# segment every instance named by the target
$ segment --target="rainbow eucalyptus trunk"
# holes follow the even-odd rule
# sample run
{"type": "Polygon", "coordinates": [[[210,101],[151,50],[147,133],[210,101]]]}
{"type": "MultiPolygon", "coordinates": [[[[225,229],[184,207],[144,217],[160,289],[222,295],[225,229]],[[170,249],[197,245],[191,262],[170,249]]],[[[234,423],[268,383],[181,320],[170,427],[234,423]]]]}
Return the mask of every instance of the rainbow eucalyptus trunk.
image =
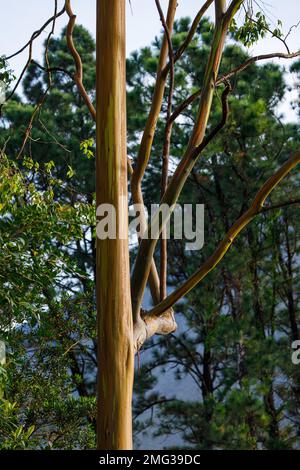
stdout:
{"type": "Polygon", "coordinates": [[[97,421],[98,449],[132,449],[132,423],[131,408],[134,366],[133,336],[132,315],[130,293],[130,277],[128,240],[119,236],[119,230],[122,226],[127,231],[128,224],[127,203],[127,164],[126,141],[126,88],[125,65],[125,0],[97,0],[97,95],[96,124],[97,146],[96,169],[96,192],[97,208],[101,204],[110,204],[116,209],[116,239],[97,240],[96,272],[97,282],[98,345],[98,417],[97,421]]]}

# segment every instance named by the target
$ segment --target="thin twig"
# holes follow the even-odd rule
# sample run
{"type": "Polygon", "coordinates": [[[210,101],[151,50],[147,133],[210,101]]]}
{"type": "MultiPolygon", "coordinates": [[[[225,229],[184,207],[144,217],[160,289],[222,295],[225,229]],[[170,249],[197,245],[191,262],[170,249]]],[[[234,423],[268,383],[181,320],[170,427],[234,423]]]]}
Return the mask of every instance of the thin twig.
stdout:
{"type": "Polygon", "coordinates": [[[194,149],[192,156],[192,158],[197,158],[198,156],[203,150],[211,141],[216,135],[224,126],[226,124],[229,113],[229,109],[228,98],[229,94],[232,90],[231,84],[227,79],[226,81],[226,87],[223,92],[222,95],[221,99],[222,105],[222,117],[220,121],[214,129],[209,133],[207,137],[205,137],[200,145],[194,149]]]}
{"type": "Polygon", "coordinates": [[[16,52],[10,55],[5,57],[5,60],[9,60],[15,57],[21,53],[29,47],[28,57],[27,61],[21,72],[20,76],[19,76],[17,81],[12,90],[6,98],[4,103],[0,104],[0,116],[1,114],[2,108],[5,103],[10,100],[15,93],[23,78],[25,73],[30,65],[32,61],[32,57],[33,45],[34,40],[41,35],[41,34],[49,24],[55,22],[57,18],[64,14],[65,10],[65,6],[57,13],[57,7],[55,7],[55,14],[45,22],[41,28],[33,33],[31,37],[27,43],[20,49],[16,52]]]}
{"type": "MultiPolygon", "coordinates": [[[[212,0],[207,0],[198,12],[194,19],[189,31],[185,39],[181,45],[179,47],[174,55],[174,63],[176,63],[181,57],[191,42],[196,32],[200,22],[204,14],[212,3],[214,1],[212,0]]],[[[163,72],[165,74],[167,74],[171,66],[171,61],[169,61],[169,62],[166,66],[163,72]]]]}
{"type": "Polygon", "coordinates": [[[65,6],[63,6],[62,10],[61,10],[54,16],[53,16],[46,21],[40,29],[34,32],[28,42],[20,49],[16,52],[10,55],[5,57],[6,60],[9,60],[15,57],[21,53],[28,47],[30,47],[30,46],[33,42],[45,29],[54,19],[59,17],[65,13],[65,6]]]}
{"type": "Polygon", "coordinates": [[[169,121],[173,123],[181,113],[201,95],[201,90],[197,90],[196,92],[191,95],[179,105],[174,110],[172,114],[169,119],[169,121]]]}
{"type": "Polygon", "coordinates": [[[286,41],[288,37],[291,33],[294,28],[296,28],[297,29],[300,24],[300,19],[297,23],[292,25],[289,29],[289,30],[284,39],[284,41],[286,41]]]}
{"type": "Polygon", "coordinates": [[[55,73],[55,72],[59,73],[63,73],[67,75],[70,79],[74,80],[74,78],[72,74],[65,69],[58,67],[50,67],[48,68],[43,66],[36,61],[32,59],[31,62],[31,64],[33,64],[41,70],[47,73],[55,73]]]}
{"type": "Polygon", "coordinates": [[[222,83],[227,79],[246,69],[249,66],[254,63],[258,61],[276,58],[280,58],[289,59],[294,58],[300,56],[300,51],[296,51],[298,52],[287,54],[278,52],[276,53],[272,53],[260,55],[248,58],[245,62],[231,70],[231,71],[218,78],[216,82],[216,86],[222,83]]]}
{"type": "MultiPolygon", "coordinates": [[[[48,92],[52,85],[52,78],[50,70],[48,73],[48,85],[42,96],[40,100],[37,104],[33,112],[28,125],[26,129],[25,134],[22,145],[17,155],[17,159],[19,159],[23,153],[25,147],[28,139],[30,137],[33,124],[35,117],[43,105],[47,96],[48,92]]],[[[52,27],[50,32],[47,37],[45,49],[45,62],[47,66],[47,69],[50,69],[48,54],[49,47],[51,36],[54,34],[57,16],[57,0],[54,0],[54,13],[52,23],[52,27]]],[[[28,67],[31,62],[32,48],[32,43],[29,48],[30,54],[29,52],[28,67]]],[[[23,72],[25,73],[26,67],[23,72]]]]}

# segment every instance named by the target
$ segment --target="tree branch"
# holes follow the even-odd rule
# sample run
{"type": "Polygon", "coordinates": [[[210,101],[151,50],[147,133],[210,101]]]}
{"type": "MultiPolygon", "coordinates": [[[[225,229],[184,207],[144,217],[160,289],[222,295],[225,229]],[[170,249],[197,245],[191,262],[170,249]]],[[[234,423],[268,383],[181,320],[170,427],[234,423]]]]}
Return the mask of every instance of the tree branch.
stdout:
{"type": "MultiPolygon", "coordinates": [[[[161,198],[162,198],[167,187],[168,179],[169,158],[170,150],[171,138],[173,123],[170,119],[172,108],[172,102],[174,90],[174,57],[171,36],[163,14],[159,0],[155,0],[156,4],[168,43],[169,63],[170,79],[167,110],[167,120],[165,128],[162,161],[161,188],[161,198]]],[[[162,300],[166,297],[167,293],[167,239],[165,230],[163,228],[160,241],[160,300],[162,300]]]]}
{"type": "Polygon", "coordinates": [[[229,93],[233,90],[229,81],[226,81],[226,87],[223,91],[221,99],[222,105],[222,117],[220,121],[214,129],[209,133],[207,137],[204,138],[202,142],[199,146],[195,148],[192,154],[192,158],[197,158],[198,156],[217,134],[225,125],[227,121],[229,113],[229,108],[228,99],[229,93]]]}
{"type": "Polygon", "coordinates": [[[248,59],[243,63],[240,65],[236,67],[226,74],[218,78],[216,82],[216,85],[218,85],[231,77],[244,70],[253,63],[261,60],[265,60],[269,59],[278,58],[290,59],[293,58],[300,56],[300,51],[296,51],[298,52],[288,54],[286,53],[279,53],[281,52],[265,54],[252,57],[248,59]]]}
{"type": "Polygon", "coordinates": [[[273,210],[282,209],[289,206],[293,205],[297,205],[300,206],[300,199],[296,199],[294,200],[284,201],[280,203],[265,207],[260,210],[257,214],[260,213],[265,213],[273,210]]]}
{"type": "Polygon", "coordinates": [[[40,29],[34,32],[28,42],[20,49],[16,52],[12,54],[9,56],[5,57],[6,60],[9,60],[15,57],[21,53],[28,47],[30,47],[30,46],[33,42],[45,29],[54,19],[59,17],[63,15],[65,12],[65,6],[63,6],[62,10],[61,10],[55,15],[54,15],[46,21],[40,29]]]}
{"type": "MultiPolygon", "coordinates": [[[[275,53],[265,54],[252,57],[248,58],[245,62],[231,70],[231,71],[218,78],[216,81],[216,86],[220,85],[233,76],[244,70],[248,67],[254,63],[258,61],[271,59],[276,58],[281,58],[288,59],[295,58],[300,56],[300,51],[296,51],[298,52],[288,54],[279,52],[275,53]]],[[[175,121],[180,114],[201,95],[201,90],[198,90],[190,96],[184,101],[175,109],[170,117],[170,121],[175,121]]]]}
{"type": "Polygon", "coordinates": [[[256,195],[249,209],[234,223],[218,246],[214,252],[204,263],[197,272],[192,275],[182,286],[173,292],[163,301],[148,312],[150,316],[156,315],[159,316],[170,308],[180,299],[184,296],[215,268],[222,259],[230,247],[237,236],[245,226],[249,224],[255,216],[261,212],[264,202],[272,191],[293,168],[295,168],[300,161],[300,151],[299,151],[288,159],[263,185],[256,195]]]}
{"type": "MultiPolygon", "coordinates": [[[[199,24],[203,16],[211,4],[212,4],[213,0],[207,0],[201,8],[195,17],[186,38],[175,53],[174,56],[174,64],[178,61],[185,51],[191,42],[195,34],[199,24]]],[[[171,61],[169,61],[169,62],[165,67],[163,71],[163,74],[167,74],[171,66],[171,61]]]]}
{"type": "Polygon", "coordinates": [[[173,123],[182,112],[191,104],[201,95],[201,90],[199,90],[197,91],[191,95],[179,105],[175,108],[169,119],[169,121],[173,123]]]}
{"type": "Polygon", "coordinates": [[[74,79],[77,86],[80,94],[85,102],[93,119],[96,120],[96,111],[85,88],[83,84],[83,72],[82,61],[80,55],[77,50],[74,44],[73,37],[73,33],[75,25],[76,19],[76,15],[74,15],[71,6],[71,0],[65,0],[65,9],[69,17],[69,21],[67,27],[66,33],[66,37],[68,48],[74,60],[76,69],[76,73],[74,75],[74,79]]]}
{"type": "Polygon", "coordinates": [[[5,102],[0,105],[0,115],[3,105],[12,98],[18,87],[24,75],[32,61],[33,42],[36,38],[40,36],[40,35],[50,23],[54,24],[57,18],[64,14],[65,10],[65,6],[57,13],[57,2],[55,2],[55,10],[54,15],[45,22],[40,29],[34,32],[28,42],[20,49],[16,52],[10,55],[5,57],[5,60],[9,60],[15,57],[20,54],[29,47],[28,57],[27,61],[21,72],[17,81],[10,94],[6,97],[5,102]]]}
{"type": "MultiPolygon", "coordinates": [[[[276,58],[280,58],[289,59],[294,58],[300,56],[300,51],[296,51],[298,52],[288,54],[277,52],[279,53],[274,53],[255,56],[248,59],[245,62],[224,75],[218,78],[216,82],[216,87],[238,73],[244,70],[252,64],[258,61],[276,58]]],[[[197,90],[196,92],[191,95],[184,101],[175,109],[170,117],[170,121],[175,121],[180,114],[201,95],[201,90],[197,90]]]]}
{"type": "Polygon", "coordinates": [[[47,73],[52,73],[56,72],[59,73],[63,73],[68,76],[71,80],[75,80],[74,79],[73,75],[66,70],[62,68],[58,67],[45,67],[40,64],[36,61],[32,59],[31,62],[33,64],[41,70],[47,73]]]}
{"type": "MultiPolygon", "coordinates": [[[[20,158],[24,150],[26,144],[30,136],[33,124],[35,117],[38,113],[42,107],[46,99],[48,92],[52,85],[52,78],[48,55],[49,46],[51,37],[54,33],[57,16],[57,0],[54,0],[54,13],[52,23],[52,27],[50,33],[49,33],[46,41],[45,52],[44,56],[46,65],[48,70],[47,72],[48,80],[48,85],[39,101],[36,106],[33,112],[28,125],[26,129],[25,134],[21,148],[18,153],[17,158],[18,159],[20,158]]],[[[32,43],[29,49],[29,56],[28,61],[15,88],[17,87],[19,82],[25,71],[30,64],[32,60],[31,55],[32,57],[32,43]]]]}
{"type": "MultiPolygon", "coordinates": [[[[189,176],[196,161],[193,157],[195,148],[201,144],[204,138],[211,107],[215,86],[215,82],[219,68],[222,52],[229,23],[224,21],[225,4],[224,0],[215,0],[216,20],[214,35],[204,77],[204,82],[200,98],[198,117],[191,136],[188,146],[184,155],[176,169],[160,204],[166,204],[170,207],[174,207],[184,184],[189,176]]],[[[151,231],[153,223],[158,225],[160,234],[162,229],[166,224],[170,214],[162,220],[160,220],[159,209],[148,226],[148,237],[143,239],[140,244],[133,270],[131,283],[132,287],[132,304],[134,317],[137,318],[141,307],[142,300],[148,277],[152,260],[157,242],[157,239],[151,237],[151,231]]]]}
{"type": "MultiPolygon", "coordinates": [[[[138,153],[135,167],[131,179],[131,191],[134,204],[140,204],[144,206],[143,197],[141,187],[141,182],[148,164],[151,152],[155,132],[158,118],[161,110],[166,83],[166,77],[162,73],[165,66],[168,55],[168,40],[165,32],[162,44],[157,71],[157,75],[150,111],[145,126],[138,153]]],[[[160,302],[160,295],[159,278],[153,257],[151,257],[149,272],[150,273],[149,280],[151,293],[154,303],[160,302]]],[[[168,10],[166,23],[170,35],[173,28],[174,21],[177,4],[177,0],[169,0],[168,10]]],[[[142,211],[140,215],[141,232],[145,231],[147,225],[145,215],[142,211]]],[[[134,316],[134,320],[138,319],[139,311],[138,314],[134,316]]],[[[135,296],[134,289],[131,294],[135,296]]]]}
{"type": "Polygon", "coordinates": [[[245,0],[232,0],[227,10],[225,15],[227,24],[229,24],[234,16],[237,12],[245,0]]]}
{"type": "MultiPolygon", "coordinates": [[[[228,28],[233,17],[244,0],[233,0],[226,12],[225,9],[225,0],[215,0],[216,19],[214,35],[211,46],[210,53],[205,72],[203,86],[201,91],[200,98],[198,117],[185,153],[177,167],[169,183],[161,204],[165,204],[172,208],[174,207],[184,185],[194,166],[197,159],[195,156],[195,148],[200,146],[205,136],[205,132],[210,113],[214,90],[217,84],[217,77],[219,69],[220,61],[228,28]]],[[[150,264],[153,257],[157,242],[157,238],[151,238],[151,232],[153,224],[159,227],[159,234],[169,219],[171,212],[161,219],[159,208],[148,227],[147,236],[141,241],[133,270],[131,283],[132,287],[132,303],[134,315],[138,315],[140,309],[145,288],[150,268],[150,264]]],[[[227,75],[219,83],[225,80],[229,76],[227,75]]],[[[272,55],[266,55],[264,58],[272,57],[272,55]]],[[[280,54],[281,57],[286,57],[286,54],[280,54]]],[[[295,54],[289,57],[295,57],[295,54]]],[[[199,150],[197,156],[199,156],[199,150]]]]}

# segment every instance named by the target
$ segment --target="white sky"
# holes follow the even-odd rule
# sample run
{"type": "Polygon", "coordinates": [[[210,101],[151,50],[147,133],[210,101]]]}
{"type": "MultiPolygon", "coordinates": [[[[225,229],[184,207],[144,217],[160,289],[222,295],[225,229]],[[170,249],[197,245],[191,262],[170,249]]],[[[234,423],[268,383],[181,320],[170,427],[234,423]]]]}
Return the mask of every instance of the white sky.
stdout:
{"type": "MultiPolygon", "coordinates": [[[[0,55],[9,55],[26,43],[33,31],[37,30],[53,13],[54,0],[0,0],[1,14],[0,43],[0,55]]],[[[148,45],[161,30],[161,26],[154,0],[131,0],[132,11],[128,0],[127,9],[127,54],[136,49],[148,45]]],[[[275,26],[279,17],[283,23],[283,31],[287,32],[291,26],[300,20],[300,0],[265,0],[262,6],[269,19],[275,26]]],[[[72,0],[73,11],[77,16],[77,22],[83,24],[94,36],[95,32],[95,18],[96,0],[72,0]]],[[[252,54],[258,54],[279,51],[285,52],[283,44],[274,38],[268,38],[260,42],[249,51],[252,54]]],[[[189,16],[193,18],[195,14],[203,4],[204,0],[178,0],[177,18],[184,16],[189,16]]],[[[299,28],[293,28],[288,41],[291,52],[300,49],[300,25],[299,28]]],[[[38,60],[41,56],[43,42],[47,35],[49,28],[35,41],[34,50],[34,58],[38,60]]],[[[26,52],[9,62],[11,66],[18,74],[26,61],[26,52]]],[[[56,31],[58,34],[67,21],[67,16],[65,15],[57,21],[56,31]]],[[[292,114],[286,103],[282,109],[291,119],[292,114]]],[[[165,11],[168,0],[161,0],[161,3],[165,11]]],[[[60,9],[63,4],[63,0],[59,0],[60,9]]],[[[284,61],[282,58],[281,62],[287,65],[289,61],[284,61]]],[[[213,14],[212,7],[208,13],[213,14]]]]}

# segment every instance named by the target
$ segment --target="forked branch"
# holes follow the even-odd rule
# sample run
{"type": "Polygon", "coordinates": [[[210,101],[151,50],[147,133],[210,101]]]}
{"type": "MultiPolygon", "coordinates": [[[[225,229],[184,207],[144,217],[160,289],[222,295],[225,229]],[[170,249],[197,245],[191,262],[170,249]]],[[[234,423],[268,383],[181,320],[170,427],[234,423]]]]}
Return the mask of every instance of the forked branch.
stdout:
{"type": "MultiPolygon", "coordinates": [[[[159,0],[155,0],[156,4],[168,43],[170,82],[169,87],[166,122],[164,135],[164,139],[162,161],[161,188],[161,198],[162,198],[167,187],[168,179],[169,159],[171,138],[173,123],[170,119],[172,108],[172,104],[174,89],[174,56],[171,36],[163,14],[159,0]]],[[[163,300],[167,294],[167,239],[164,228],[162,231],[160,243],[160,300],[163,300]]]]}
{"type": "Polygon", "coordinates": [[[147,340],[156,334],[163,335],[167,335],[172,333],[176,331],[177,325],[174,316],[174,312],[172,307],[164,312],[160,316],[148,314],[147,312],[142,312],[140,318],[138,322],[134,323],[133,334],[134,348],[135,354],[139,351],[146,340],[147,340]]]}
{"type": "MultiPolygon", "coordinates": [[[[138,153],[135,167],[131,179],[131,187],[132,197],[134,204],[144,205],[143,196],[141,186],[142,180],[149,161],[155,132],[158,118],[161,110],[166,84],[166,76],[162,73],[167,61],[168,55],[168,39],[165,32],[162,44],[159,59],[157,71],[157,75],[150,111],[145,126],[138,153]]],[[[154,261],[152,256],[149,269],[149,281],[151,293],[154,303],[160,302],[160,287],[159,278],[154,261]]],[[[169,0],[167,16],[165,21],[169,34],[172,32],[177,4],[177,0],[169,0]]],[[[141,233],[145,230],[147,225],[146,222],[145,214],[141,212],[141,233]]],[[[138,315],[133,314],[136,321],[138,319],[138,315]]]]}
{"type": "MultiPolygon", "coordinates": [[[[18,88],[25,74],[32,62],[33,44],[35,40],[40,36],[47,26],[51,23],[55,25],[56,19],[65,13],[65,6],[57,13],[57,2],[55,2],[54,15],[47,20],[41,27],[41,28],[35,31],[31,36],[27,43],[14,53],[10,55],[5,57],[5,60],[9,60],[17,56],[21,53],[28,48],[28,58],[13,88],[6,98],[5,102],[9,101],[13,96],[18,88]]],[[[0,113],[2,108],[4,103],[0,105],[0,113]]]]}
{"type": "MultiPolygon", "coordinates": [[[[211,107],[215,86],[216,79],[218,72],[222,53],[229,24],[229,18],[226,14],[226,2],[223,0],[215,0],[216,20],[215,29],[205,73],[203,87],[201,92],[198,116],[187,148],[168,185],[161,203],[173,207],[177,200],[184,185],[196,162],[194,151],[202,142],[204,138],[211,107]]],[[[150,237],[141,241],[133,270],[131,282],[132,290],[132,305],[134,318],[138,317],[142,302],[144,292],[150,269],[150,265],[158,239],[151,239],[151,222],[148,228],[148,235],[150,232],[150,237]]],[[[160,234],[168,220],[158,220],[160,234]]],[[[154,223],[157,223],[158,211],[154,218],[154,223]]],[[[235,5],[241,5],[242,0],[239,0],[235,5]]]]}
{"type": "MultiPolygon", "coordinates": [[[[174,56],[173,60],[174,64],[180,59],[191,42],[196,32],[200,22],[205,13],[209,7],[213,2],[213,0],[207,0],[198,12],[194,19],[186,37],[175,53],[174,56]]],[[[164,69],[163,74],[165,75],[167,74],[172,64],[170,60],[169,62],[164,69]]]]}
{"type": "MultiPolygon", "coordinates": [[[[219,77],[216,81],[216,86],[226,82],[230,78],[236,75],[241,72],[254,63],[259,61],[277,58],[290,59],[300,56],[300,51],[288,54],[279,52],[275,53],[266,54],[250,57],[244,62],[230,71],[223,75],[219,77]]],[[[180,114],[201,95],[201,90],[197,90],[173,110],[172,114],[170,117],[170,121],[175,121],[180,114]]]]}
{"type": "Polygon", "coordinates": [[[162,302],[149,311],[149,315],[155,315],[159,316],[169,309],[179,300],[183,297],[214,269],[222,259],[232,244],[235,239],[245,226],[249,224],[255,216],[263,210],[263,205],[269,195],[289,172],[300,163],[300,150],[287,160],[263,185],[256,195],[249,209],[234,223],[218,246],[214,252],[192,276],[162,302]]]}

